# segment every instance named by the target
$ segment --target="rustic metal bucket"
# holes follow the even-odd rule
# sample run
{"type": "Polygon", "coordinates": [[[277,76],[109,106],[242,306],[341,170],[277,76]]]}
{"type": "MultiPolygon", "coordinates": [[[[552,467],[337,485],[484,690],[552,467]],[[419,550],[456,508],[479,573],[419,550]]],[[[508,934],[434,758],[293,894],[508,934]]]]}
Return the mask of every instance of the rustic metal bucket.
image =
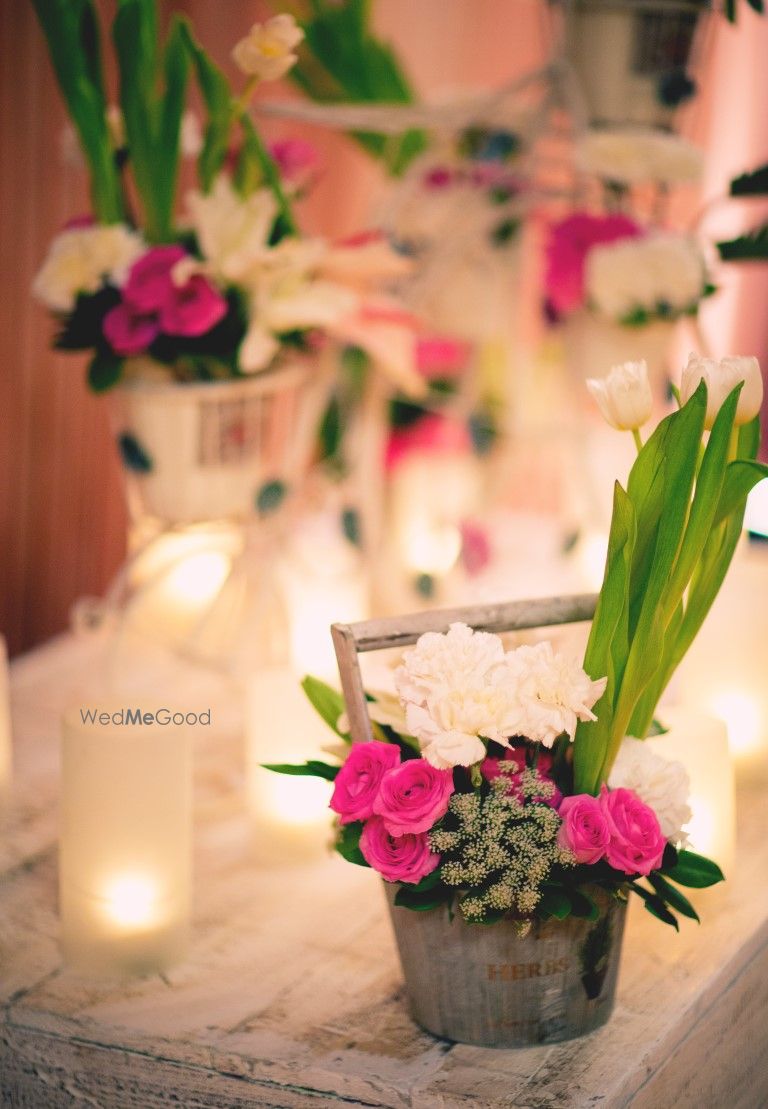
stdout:
{"type": "Polygon", "coordinates": [[[607,1023],[613,1009],[627,905],[600,891],[589,891],[600,907],[600,918],[593,922],[570,917],[563,921],[535,922],[528,935],[520,936],[511,921],[488,925],[468,925],[457,912],[451,920],[446,907],[420,912],[394,906],[395,885],[386,885],[390,914],[401,960],[412,1016],[428,1032],[446,1039],[485,1047],[512,1047],[549,1044],[581,1036],[607,1023]]]}

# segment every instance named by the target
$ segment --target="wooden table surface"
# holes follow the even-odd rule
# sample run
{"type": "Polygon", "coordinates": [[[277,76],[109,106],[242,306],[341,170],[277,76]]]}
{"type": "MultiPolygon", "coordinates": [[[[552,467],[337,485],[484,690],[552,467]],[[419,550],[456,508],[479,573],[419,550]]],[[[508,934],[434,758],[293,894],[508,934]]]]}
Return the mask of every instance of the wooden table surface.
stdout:
{"type": "Polygon", "coordinates": [[[379,884],[373,874],[331,857],[290,869],[264,869],[251,857],[242,809],[237,727],[221,730],[197,756],[194,938],[188,960],[166,975],[132,980],[84,979],[61,965],[56,908],[56,811],[59,714],[98,670],[101,649],[97,643],[64,638],[17,662],[13,676],[17,776],[15,800],[0,841],[0,1100],[11,1107],[300,1107],[355,1105],[434,1109],[468,1105],[522,1107],[608,1106],[751,1109],[768,1105],[768,790],[740,795],[739,864],[726,889],[707,891],[697,898],[704,924],[684,922],[679,937],[634,905],[630,917],[615,1014],[608,1026],[587,1038],[556,1046],[510,1051],[472,1048],[438,1041],[412,1024],[405,1007],[400,973],[379,884]]]}

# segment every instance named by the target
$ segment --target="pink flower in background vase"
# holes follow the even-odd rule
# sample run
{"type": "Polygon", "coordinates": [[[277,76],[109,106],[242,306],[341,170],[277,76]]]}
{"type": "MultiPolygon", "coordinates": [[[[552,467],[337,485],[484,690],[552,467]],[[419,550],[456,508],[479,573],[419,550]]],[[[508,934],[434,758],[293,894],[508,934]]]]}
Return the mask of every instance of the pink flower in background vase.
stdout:
{"type": "Polygon", "coordinates": [[[446,812],[454,789],[452,771],[439,770],[422,758],[407,761],[384,774],[379,792],[373,804],[373,812],[381,817],[388,832],[394,836],[427,832],[446,812]]]}
{"type": "Polygon", "coordinates": [[[160,310],[160,328],[163,333],[176,336],[200,336],[211,330],[223,317],[227,311],[227,304],[224,298],[202,274],[194,274],[179,286],[173,283],[165,302],[160,310]]]}
{"type": "Polygon", "coordinates": [[[471,452],[472,448],[471,436],[467,427],[463,421],[437,413],[429,413],[407,427],[393,430],[388,440],[385,461],[386,468],[391,471],[411,453],[435,454],[446,453],[466,454],[471,452]]]}
{"type": "Polygon", "coordinates": [[[131,268],[127,281],[123,289],[123,299],[128,306],[137,313],[147,313],[162,310],[174,289],[172,273],[175,266],[188,256],[180,245],[164,245],[151,248],[136,261],[131,268]]]}
{"type": "Polygon", "coordinates": [[[140,354],[146,351],[159,334],[160,328],[156,314],[141,314],[133,311],[124,303],[119,303],[105,315],[102,324],[103,333],[113,350],[119,355],[128,357],[140,354]]]}
{"type": "Polygon", "coordinates": [[[300,138],[294,137],[274,141],[269,146],[269,153],[276,164],[282,178],[286,183],[298,188],[305,187],[318,167],[319,157],[316,147],[312,143],[300,138]]]}
{"type": "Polygon", "coordinates": [[[373,804],[379,792],[383,776],[400,763],[400,749],[394,744],[372,741],[353,745],[347,759],[336,777],[329,807],[339,815],[341,824],[368,819],[373,813],[373,804]]]}
{"type": "Polygon", "coordinates": [[[569,850],[579,863],[594,864],[605,856],[610,844],[611,835],[608,821],[600,800],[588,794],[565,797],[559,807],[559,815],[564,819],[558,834],[558,842],[560,846],[569,850]]]}
{"type": "Polygon", "coordinates": [[[490,564],[492,557],[492,549],[488,529],[470,520],[463,520],[459,526],[462,544],[461,551],[462,565],[469,576],[475,576],[480,573],[490,564]]]}
{"type": "Polygon", "coordinates": [[[599,803],[609,831],[610,838],[606,853],[607,860],[612,867],[625,873],[647,875],[661,865],[666,842],[655,814],[632,790],[621,788],[610,790],[603,786],[600,794],[599,803]]]}
{"type": "Polygon", "coordinates": [[[439,866],[440,856],[430,851],[427,833],[407,834],[395,837],[388,832],[382,818],[374,817],[366,822],[360,840],[360,849],[365,859],[386,881],[416,884],[439,866]]]}
{"type": "Polygon", "coordinates": [[[473,344],[444,335],[424,335],[417,340],[416,353],[416,362],[419,373],[429,380],[436,378],[453,378],[459,375],[467,366],[473,351],[473,344]]]}
{"type": "Polygon", "coordinates": [[[626,216],[619,214],[600,216],[577,211],[551,227],[546,252],[546,263],[544,281],[546,300],[556,314],[567,314],[583,306],[585,302],[585,269],[586,259],[592,247],[623,239],[639,237],[644,234],[643,229],[633,220],[626,216]]]}

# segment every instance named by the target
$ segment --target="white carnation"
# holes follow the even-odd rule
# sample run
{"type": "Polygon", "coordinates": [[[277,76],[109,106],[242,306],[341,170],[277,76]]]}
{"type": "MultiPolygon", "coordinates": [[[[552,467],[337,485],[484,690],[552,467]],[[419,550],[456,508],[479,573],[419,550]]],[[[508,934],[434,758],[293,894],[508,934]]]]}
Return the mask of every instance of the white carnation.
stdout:
{"type": "Polygon", "coordinates": [[[688,772],[681,762],[666,758],[654,751],[643,741],[629,737],[623,740],[608,779],[609,788],[626,788],[635,792],[656,814],[663,836],[675,842],[684,842],[683,828],[691,820],[692,814],[688,801],[690,793],[690,782],[688,772]]]}
{"type": "Polygon", "coordinates": [[[672,185],[699,181],[703,171],[703,151],[681,136],[649,128],[600,128],[589,130],[579,145],[577,156],[582,169],[604,179],[627,185],[650,181],[665,185],[672,185]]]}
{"type": "Polygon", "coordinates": [[[119,287],[124,283],[131,265],[145,251],[145,244],[138,234],[122,224],[96,225],[72,228],[62,231],[53,241],[47,256],[33,283],[33,293],[53,311],[66,312],[73,310],[79,293],[96,293],[105,281],[119,287]]]}
{"type": "Polygon", "coordinates": [[[422,705],[432,698],[458,688],[484,684],[504,660],[504,647],[498,635],[474,631],[464,623],[453,623],[446,634],[429,632],[421,636],[414,648],[404,653],[403,664],[394,672],[397,691],[404,702],[422,705]]]}
{"type": "Polygon", "coordinates": [[[483,706],[479,706],[472,695],[465,702],[461,692],[457,691],[453,694],[440,699],[429,708],[412,704],[406,706],[407,731],[418,739],[423,757],[438,769],[447,769],[458,765],[469,766],[483,759],[487,749],[474,728],[484,726],[483,706]]]}
{"type": "Polygon", "coordinates": [[[564,732],[572,741],[578,722],[597,719],[591,709],[605,691],[607,679],[592,680],[575,659],[554,652],[551,643],[547,641],[533,646],[522,646],[506,655],[507,669],[514,683],[517,714],[507,735],[519,735],[548,747],[564,732]]]}
{"type": "Polygon", "coordinates": [[[697,243],[691,237],[670,233],[660,233],[641,238],[624,239],[594,247],[588,254],[586,262],[586,286],[588,300],[598,313],[620,320],[637,309],[652,313],[662,308],[675,315],[696,305],[701,297],[706,279],[704,260],[697,243]]]}

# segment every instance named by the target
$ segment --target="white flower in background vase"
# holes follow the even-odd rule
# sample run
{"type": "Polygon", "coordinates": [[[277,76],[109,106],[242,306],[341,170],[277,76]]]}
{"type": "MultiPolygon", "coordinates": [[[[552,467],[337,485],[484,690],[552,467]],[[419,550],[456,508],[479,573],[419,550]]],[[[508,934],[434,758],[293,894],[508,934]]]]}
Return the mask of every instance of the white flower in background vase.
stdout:
{"type": "Polygon", "coordinates": [[[703,150],[680,136],[650,128],[628,128],[610,127],[589,129],[577,147],[577,159],[582,169],[603,179],[626,185],[631,185],[649,181],[668,186],[699,181],[703,171],[703,150]]]}
{"type": "Polygon", "coordinates": [[[689,803],[690,783],[688,772],[681,762],[666,758],[654,751],[643,741],[626,736],[620,747],[608,779],[610,789],[625,788],[633,790],[656,813],[662,833],[666,839],[681,843],[685,840],[683,829],[693,817],[689,803]]]}
{"type": "Polygon", "coordinates": [[[585,267],[585,283],[588,303],[600,314],[620,321],[638,310],[652,314],[662,309],[667,313],[678,314],[694,308],[703,295],[706,279],[704,259],[696,242],[688,236],[664,232],[638,238],[625,239],[594,247],[588,254],[585,267]]]}
{"type": "Polygon", "coordinates": [[[53,311],[66,312],[73,310],[79,293],[96,293],[105,281],[121,288],[131,266],[146,248],[141,236],[123,224],[93,225],[66,229],[54,238],[46,258],[33,283],[33,293],[53,311]]]}
{"type": "Polygon", "coordinates": [[[592,680],[575,659],[554,652],[550,641],[545,641],[532,646],[525,645],[507,653],[505,661],[515,689],[516,715],[508,735],[519,735],[550,748],[561,734],[566,734],[573,740],[578,721],[591,721],[597,719],[591,709],[605,691],[607,679],[592,680]]]}
{"type": "Polygon", "coordinates": [[[219,174],[209,194],[194,191],[187,194],[186,205],[202,253],[210,271],[216,277],[235,282],[243,281],[268,249],[268,240],[277,212],[276,200],[270,190],[258,189],[245,198],[236,191],[227,175],[219,174]]]}
{"type": "Polygon", "coordinates": [[[596,401],[606,421],[618,430],[637,430],[647,422],[652,412],[653,400],[646,361],[642,360],[613,366],[605,378],[599,379],[587,379],[586,384],[589,391],[596,401]]]}
{"type": "Polygon", "coordinates": [[[475,631],[465,624],[457,622],[450,625],[448,633],[427,632],[421,636],[414,647],[404,653],[402,665],[395,671],[395,683],[399,696],[407,704],[425,705],[430,698],[445,695],[459,687],[484,685],[504,661],[504,649],[501,639],[495,634],[475,631]]]}
{"type": "Polygon", "coordinates": [[[232,52],[233,59],[243,73],[264,80],[276,80],[283,76],[297,61],[295,49],[304,38],[304,33],[291,14],[281,13],[262,23],[255,23],[246,36],[237,43],[232,52]]]}
{"type": "Polygon", "coordinates": [[[735,425],[741,425],[754,419],[761,409],[764,389],[759,360],[753,356],[730,356],[719,360],[698,356],[692,352],[682,372],[680,394],[682,403],[687,403],[702,380],[707,384],[707,406],[704,426],[711,429],[718,411],[729,394],[740,382],[744,383],[739,399],[735,419],[735,425]]]}

